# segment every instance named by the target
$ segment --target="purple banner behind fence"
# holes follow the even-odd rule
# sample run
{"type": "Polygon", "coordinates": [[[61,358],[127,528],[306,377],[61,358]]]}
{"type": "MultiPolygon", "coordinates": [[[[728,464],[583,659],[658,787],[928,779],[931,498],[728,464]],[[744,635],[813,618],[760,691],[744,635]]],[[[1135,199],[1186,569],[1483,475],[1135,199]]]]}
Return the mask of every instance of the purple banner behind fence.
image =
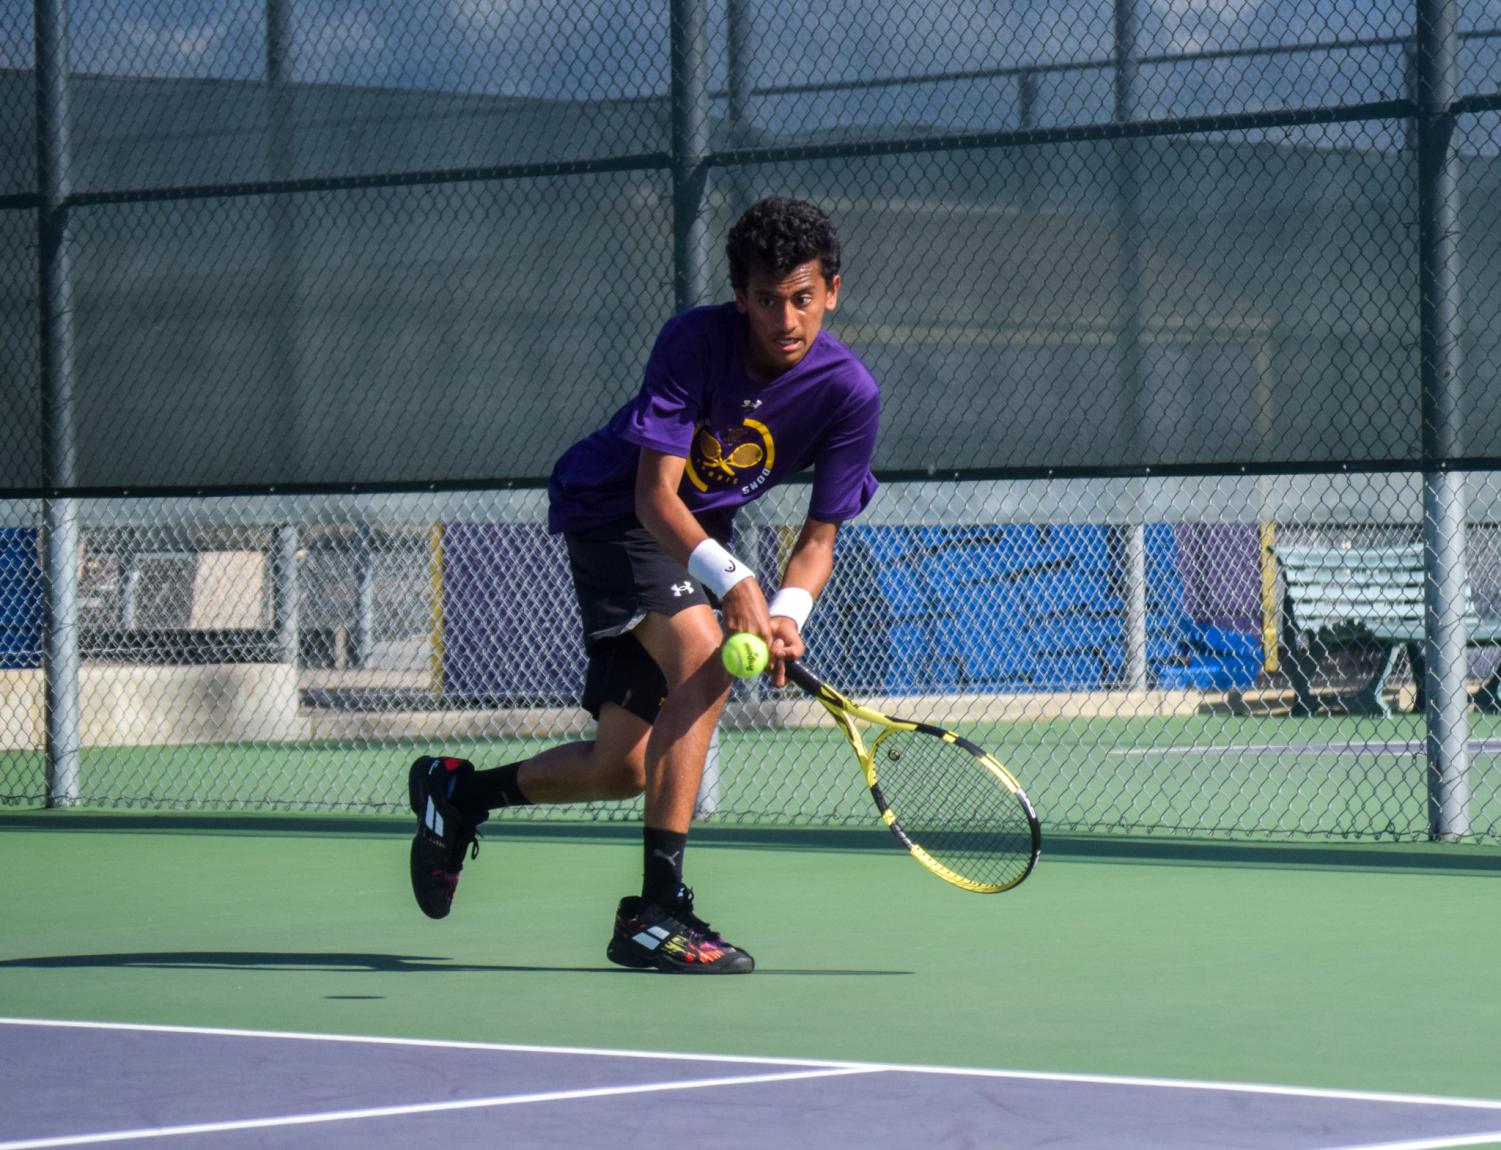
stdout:
{"type": "Polygon", "coordinates": [[[584,664],[578,610],[568,580],[558,575],[566,566],[566,551],[560,538],[549,536],[542,525],[519,523],[455,523],[446,525],[443,536],[442,591],[444,694],[452,699],[489,700],[511,705],[555,705],[575,702],[582,687],[584,664]]]}

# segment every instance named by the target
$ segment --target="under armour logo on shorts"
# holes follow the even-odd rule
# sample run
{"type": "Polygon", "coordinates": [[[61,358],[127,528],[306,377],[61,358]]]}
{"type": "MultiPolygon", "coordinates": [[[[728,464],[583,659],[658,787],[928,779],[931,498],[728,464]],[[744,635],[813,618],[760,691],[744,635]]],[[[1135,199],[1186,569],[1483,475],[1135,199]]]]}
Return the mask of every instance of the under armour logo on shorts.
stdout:
{"type": "Polygon", "coordinates": [[[674,597],[680,597],[684,595],[691,594],[694,588],[692,582],[688,581],[683,581],[685,582],[672,584],[670,588],[674,597]]]}

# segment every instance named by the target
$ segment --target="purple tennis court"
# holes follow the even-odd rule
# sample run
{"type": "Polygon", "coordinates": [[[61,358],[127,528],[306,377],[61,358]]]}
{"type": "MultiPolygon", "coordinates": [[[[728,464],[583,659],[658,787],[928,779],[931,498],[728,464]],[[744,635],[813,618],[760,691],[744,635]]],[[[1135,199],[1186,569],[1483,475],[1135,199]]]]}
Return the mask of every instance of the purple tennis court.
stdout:
{"type": "Polygon", "coordinates": [[[852,1147],[987,1146],[1161,1150],[1230,1146],[1255,1150],[1431,1150],[1501,1141],[1501,1102],[1229,1084],[838,1062],[826,1062],[8,1019],[0,1022],[0,1150],[124,1143],[178,1147],[358,1147],[411,1144],[565,1146],[710,1139],[728,1145],[852,1147]]]}

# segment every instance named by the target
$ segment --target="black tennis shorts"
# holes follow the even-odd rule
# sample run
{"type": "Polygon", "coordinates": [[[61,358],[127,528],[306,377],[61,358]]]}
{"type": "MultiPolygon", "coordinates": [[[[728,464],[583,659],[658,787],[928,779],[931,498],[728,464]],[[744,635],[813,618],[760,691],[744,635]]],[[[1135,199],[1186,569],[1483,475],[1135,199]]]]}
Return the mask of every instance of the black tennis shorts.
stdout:
{"type": "Polygon", "coordinates": [[[645,527],[632,518],[585,531],[565,534],[572,576],[581,614],[588,663],[582,704],[596,720],[604,703],[615,703],[649,723],[656,721],[666,690],[665,677],[631,631],[651,611],[669,617],[690,606],[713,605],[705,589],[689,575],[685,567],[670,557],[645,527]]]}

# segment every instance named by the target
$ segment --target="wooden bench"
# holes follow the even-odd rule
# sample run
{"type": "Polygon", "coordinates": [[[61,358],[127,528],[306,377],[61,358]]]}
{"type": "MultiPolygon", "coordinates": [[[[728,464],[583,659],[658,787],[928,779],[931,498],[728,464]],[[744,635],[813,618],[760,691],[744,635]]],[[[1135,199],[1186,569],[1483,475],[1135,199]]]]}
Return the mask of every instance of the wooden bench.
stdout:
{"type": "MultiPolygon", "coordinates": [[[[1280,544],[1274,550],[1283,585],[1280,640],[1283,664],[1296,696],[1292,713],[1304,716],[1327,712],[1390,716],[1384,693],[1399,652],[1405,648],[1418,692],[1418,709],[1423,705],[1425,619],[1423,550],[1420,544],[1380,547],[1338,547],[1280,544]],[[1377,649],[1378,665],[1368,682],[1355,692],[1319,700],[1311,684],[1322,654],[1350,645],[1377,649]]],[[[1472,646],[1501,645],[1501,621],[1481,621],[1475,614],[1466,585],[1467,645],[1472,646]]],[[[1475,705],[1485,711],[1501,711],[1501,669],[1500,665],[1475,694],[1475,705]]]]}

